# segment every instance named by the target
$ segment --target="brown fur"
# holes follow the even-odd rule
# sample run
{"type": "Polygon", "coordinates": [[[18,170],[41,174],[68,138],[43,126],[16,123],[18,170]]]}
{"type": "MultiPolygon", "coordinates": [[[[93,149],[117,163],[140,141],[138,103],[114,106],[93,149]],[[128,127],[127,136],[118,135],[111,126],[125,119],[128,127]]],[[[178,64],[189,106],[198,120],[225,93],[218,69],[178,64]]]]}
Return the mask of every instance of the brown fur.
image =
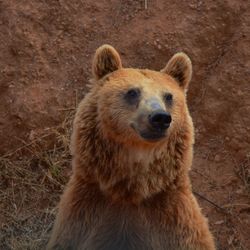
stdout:
{"type": "MultiPolygon", "coordinates": [[[[74,157],[73,164],[73,174],[60,202],[59,211],[48,247],[48,249],[112,249],[165,249],[176,250],[180,249],[211,250],[215,249],[213,239],[209,231],[207,221],[203,216],[192,192],[188,174],[192,162],[193,132],[193,125],[186,105],[185,92],[191,77],[191,63],[188,57],[182,53],[173,57],[162,72],[122,68],[119,54],[111,47],[106,45],[98,49],[93,64],[93,71],[97,80],[93,85],[90,91],[80,104],[75,118],[71,149],[74,157]],[[162,90],[171,91],[174,95],[174,102],[172,106],[167,108],[173,117],[173,121],[165,139],[154,142],[145,141],[128,125],[128,121],[137,122],[137,116],[139,111],[143,113],[147,106],[143,102],[147,97],[152,95],[160,100],[162,90]],[[140,107],[127,107],[121,100],[121,92],[133,86],[143,88],[140,107]],[[103,62],[113,62],[107,64],[103,62]]],[[[137,125],[139,130],[143,128],[145,121],[141,120],[137,125]]]]}

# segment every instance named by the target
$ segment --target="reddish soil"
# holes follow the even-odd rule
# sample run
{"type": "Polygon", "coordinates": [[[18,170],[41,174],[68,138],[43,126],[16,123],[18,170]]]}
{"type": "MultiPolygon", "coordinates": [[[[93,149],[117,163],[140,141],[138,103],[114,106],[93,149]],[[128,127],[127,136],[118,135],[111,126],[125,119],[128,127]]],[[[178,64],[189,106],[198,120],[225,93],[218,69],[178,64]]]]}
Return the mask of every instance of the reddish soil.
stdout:
{"type": "Polygon", "coordinates": [[[188,94],[188,100],[196,131],[195,157],[191,177],[198,200],[208,218],[219,249],[250,249],[250,84],[250,2],[245,0],[201,1],[167,1],[163,0],[151,1],[111,1],[19,0],[0,0],[0,171],[0,249],[43,249],[48,237],[55,214],[54,209],[70,172],[70,157],[68,153],[68,138],[72,118],[76,105],[86,92],[88,80],[91,76],[91,58],[96,48],[104,43],[112,44],[121,54],[125,66],[160,70],[175,52],[182,51],[186,52],[192,60],[194,73],[188,94]]]}

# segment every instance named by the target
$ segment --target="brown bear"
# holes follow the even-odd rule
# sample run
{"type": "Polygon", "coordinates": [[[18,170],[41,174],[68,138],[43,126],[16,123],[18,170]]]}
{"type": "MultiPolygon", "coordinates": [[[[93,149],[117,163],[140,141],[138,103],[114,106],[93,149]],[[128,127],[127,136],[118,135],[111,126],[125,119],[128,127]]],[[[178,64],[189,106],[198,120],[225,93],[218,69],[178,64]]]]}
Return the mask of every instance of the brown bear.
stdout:
{"type": "Polygon", "coordinates": [[[71,145],[73,160],[73,173],[61,200],[58,213],[49,244],[47,249],[116,250],[211,250],[215,247],[206,218],[202,215],[201,210],[192,192],[189,176],[189,172],[192,162],[194,137],[192,121],[186,103],[186,92],[191,78],[192,68],[190,59],[183,53],[177,53],[170,60],[164,69],[159,72],[143,69],[123,68],[120,57],[116,50],[108,45],[104,45],[97,49],[93,62],[93,69],[94,79],[91,83],[90,90],[80,104],[75,117],[71,145]]]}

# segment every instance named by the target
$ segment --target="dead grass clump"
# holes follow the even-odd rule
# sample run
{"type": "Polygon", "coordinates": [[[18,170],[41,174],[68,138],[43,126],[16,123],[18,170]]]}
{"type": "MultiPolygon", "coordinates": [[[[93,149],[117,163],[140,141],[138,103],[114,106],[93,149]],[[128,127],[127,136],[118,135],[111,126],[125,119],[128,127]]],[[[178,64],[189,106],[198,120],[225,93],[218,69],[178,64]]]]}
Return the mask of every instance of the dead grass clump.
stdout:
{"type": "Polygon", "coordinates": [[[248,155],[247,155],[246,159],[239,164],[237,168],[235,168],[236,173],[239,177],[244,185],[244,186],[248,192],[249,196],[250,194],[250,154],[248,155]]]}
{"type": "Polygon", "coordinates": [[[24,143],[24,145],[0,158],[0,212],[0,249],[44,249],[56,213],[55,208],[61,194],[64,186],[68,179],[71,169],[71,157],[69,153],[69,143],[72,126],[73,113],[71,110],[61,125],[45,131],[41,137],[37,137],[29,143],[24,143]],[[43,150],[43,145],[48,138],[53,138],[53,147],[49,149],[43,150]],[[22,156],[25,150],[27,156],[22,156]]]}

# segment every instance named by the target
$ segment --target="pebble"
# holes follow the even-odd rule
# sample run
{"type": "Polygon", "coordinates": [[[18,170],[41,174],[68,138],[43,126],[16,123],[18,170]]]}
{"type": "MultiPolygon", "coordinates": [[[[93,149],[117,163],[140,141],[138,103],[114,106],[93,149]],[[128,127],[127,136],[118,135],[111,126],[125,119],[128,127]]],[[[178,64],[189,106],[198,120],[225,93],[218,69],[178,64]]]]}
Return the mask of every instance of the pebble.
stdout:
{"type": "Polygon", "coordinates": [[[216,155],[214,159],[215,162],[220,162],[221,158],[220,155],[216,155]]]}
{"type": "Polygon", "coordinates": [[[162,47],[159,43],[157,47],[160,51],[162,47]]]}
{"type": "Polygon", "coordinates": [[[224,223],[224,221],[222,220],[218,220],[220,221],[216,221],[214,224],[216,225],[220,225],[224,223]]]}

